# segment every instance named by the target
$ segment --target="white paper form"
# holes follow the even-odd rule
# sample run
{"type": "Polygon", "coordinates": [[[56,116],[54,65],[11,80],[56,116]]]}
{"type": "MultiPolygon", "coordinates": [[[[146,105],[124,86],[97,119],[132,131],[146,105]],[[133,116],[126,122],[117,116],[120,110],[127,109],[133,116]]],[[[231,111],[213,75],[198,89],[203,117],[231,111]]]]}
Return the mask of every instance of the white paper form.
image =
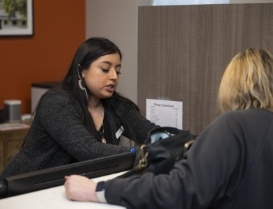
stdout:
{"type": "Polygon", "coordinates": [[[152,122],[158,125],[162,126],[166,126],[175,127],[179,129],[183,129],[182,117],[183,109],[183,102],[179,101],[162,100],[152,99],[146,99],[146,118],[152,122]]]}

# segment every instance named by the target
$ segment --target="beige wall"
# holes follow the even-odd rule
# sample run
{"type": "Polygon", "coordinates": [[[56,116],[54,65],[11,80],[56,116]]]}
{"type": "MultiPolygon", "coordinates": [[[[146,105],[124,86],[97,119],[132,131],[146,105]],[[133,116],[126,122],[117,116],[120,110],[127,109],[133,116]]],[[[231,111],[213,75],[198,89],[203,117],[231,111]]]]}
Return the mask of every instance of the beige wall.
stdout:
{"type": "MultiPolygon", "coordinates": [[[[118,90],[119,92],[133,100],[133,101],[137,102],[137,59],[138,21],[138,5],[150,4],[148,3],[153,1],[151,0],[86,0],[86,37],[95,36],[103,36],[107,37],[117,43],[120,47],[123,52],[124,56],[122,69],[122,73],[120,83],[118,90]]],[[[269,3],[273,2],[273,0],[230,0],[231,3],[269,3]]]]}
{"type": "Polygon", "coordinates": [[[135,102],[137,102],[137,0],[86,0],[86,37],[97,36],[102,36],[108,38],[117,44],[120,48],[123,54],[122,68],[119,86],[117,90],[124,95],[128,97],[135,102]]]}

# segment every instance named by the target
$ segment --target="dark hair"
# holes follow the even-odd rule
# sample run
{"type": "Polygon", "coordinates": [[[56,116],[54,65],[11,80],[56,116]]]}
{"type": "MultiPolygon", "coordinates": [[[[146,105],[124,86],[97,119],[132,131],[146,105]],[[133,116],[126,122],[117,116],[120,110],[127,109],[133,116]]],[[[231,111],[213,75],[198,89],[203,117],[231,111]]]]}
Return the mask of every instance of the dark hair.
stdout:
{"type": "Polygon", "coordinates": [[[120,50],[119,49],[114,43],[109,40],[105,38],[96,37],[92,37],[83,42],[79,48],[78,49],[72,61],[69,69],[66,76],[63,81],[62,84],[67,87],[74,91],[75,91],[76,95],[80,94],[84,95],[82,91],[79,90],[78,85],[78,75],[79,65],[81,70],[85,70],[88,69],[91,64],[92,63],[100,57],[105,55],[118,53],[120,55],[120,59],[122,59],[122,55],[120,50]]]}
{"type": "MultiPolygon", "coordinates": [[[[120,50],[114,43],[109,40],[105,38],[97,37],[92,37],[83,42],[78,49],[72,61],[68,71],[64,79],[61,84],[61,88],[66,88],[72,91],[73,96],[77,99],[82,107],[84,114],[84,121],[88,130],[94,134],[99,139],[99,135],[96,130],[95,126],[92,120],[90,122],[90,115],[87,108],[88,102],[84,91],[80,90],[78,83],[79,77],[79,70],[84,70],[88,69],[93,62],[102,56],[112,54],[118,53],[122,60],[122,54],[120,50]]],[[[108,101],[108,99],[101,99],[103,105],[111,109],[115,116],[119,118],[124,124],[125,127],[126,125],[124,120],[111,104],[108,101]]],[[[120,100],[124,100],[132,104],[138,109],[138,107],[130,100],[122,96],[116,92],[112,96],[120,100]]],[[[89,90],[86,87],[86,90],[89,96],[92,96],[89,90]]],[[[130,136],[133,138],[135,136],[130,136]]]]}
{"type": "MultiPolygon", "coordinates": [[[[86,126],[88,131],[94,135],[99,141],[101,136],[100,136],[96,129],[93,121],[88,111],[88,103],[85,92],[80,89],[78,81],[81,74],[78,70],[84,70],[88,69],[93,62],[102,56],[110,54],[118,53],[122,60],[122,54],[120,50],[114,43],[109,40],[105,38],[97,37],[92,37],[83,42],[78,49],[71,63],[67,73],[63,81],[56,86],[50,89],[48,92],[57,91],[61,89],[65,89],[69,91],[76,99],[80,104],[84,113],[83,117],[83,121],[86,126]]],[[[111,101],[112,98],[121,101],[125,101],[135,107],[139,112],[139,109],[136,104],[127,98],[123,96],[116,92],[115,91],[110,99],[109,98],[101,99],[102,104],[113,112],[114,116],[118,118],[126,129],[129,131],[129,137],[134,140],[136,139],[130,127],[126,121],[116,109],[115,105],[111,101]]],[[[36,110],[39,106],[42,100],[47,93],[43,94],[34,111],[32,114],[35,115],[36,110]]],[[[86,88],[88,95],[92,96],[89,90],[86,88]]],[[[22,145],[23,147],[27,137],[26,135],[24,142],[22,145]]]]}

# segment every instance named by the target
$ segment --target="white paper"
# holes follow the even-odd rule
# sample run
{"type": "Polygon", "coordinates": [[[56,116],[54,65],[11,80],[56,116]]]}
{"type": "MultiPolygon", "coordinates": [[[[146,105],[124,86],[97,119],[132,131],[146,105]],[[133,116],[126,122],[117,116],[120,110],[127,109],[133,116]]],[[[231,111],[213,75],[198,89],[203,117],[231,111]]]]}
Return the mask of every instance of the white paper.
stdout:
{"type": "Polygon", "coordinates": [[[175,127],[179,129],[183,129],[182,117],[183,111],[183,102],[181,101],[160,100],[155,99],[146,99],[146,118],[152,122],[158,125],[162,126],[166,126],[175,127]]]}
{"type": "Polygon", "coordinates": [[[25,129],[30,127],[30,125],[22,123],[3,123],[5,124],[0,124],[0,131],[6,131],[20,129],[25,129]]]}

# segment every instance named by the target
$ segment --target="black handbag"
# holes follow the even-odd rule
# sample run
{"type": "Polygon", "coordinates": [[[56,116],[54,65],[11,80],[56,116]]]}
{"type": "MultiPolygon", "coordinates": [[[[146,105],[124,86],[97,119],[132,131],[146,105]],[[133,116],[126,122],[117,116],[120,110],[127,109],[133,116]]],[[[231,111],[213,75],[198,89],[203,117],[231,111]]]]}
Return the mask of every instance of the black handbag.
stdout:
{"type": "Polygon", "coordinates": [[[174,166],[175,162],[183,158],[184,154],[190,147],[194,141],[195,136],[193,136],[189,130],[181,130],[176,128],[170,127],[157,127],[149,132],[148,136],[143,145],[141,145],[136,157],[135,165],[131,170],[125,173],[117,178],[122,178],[131,176],[137,174],[142,174],[147,172],[151,172],[155,174],[167,174],[174,166]]]}

